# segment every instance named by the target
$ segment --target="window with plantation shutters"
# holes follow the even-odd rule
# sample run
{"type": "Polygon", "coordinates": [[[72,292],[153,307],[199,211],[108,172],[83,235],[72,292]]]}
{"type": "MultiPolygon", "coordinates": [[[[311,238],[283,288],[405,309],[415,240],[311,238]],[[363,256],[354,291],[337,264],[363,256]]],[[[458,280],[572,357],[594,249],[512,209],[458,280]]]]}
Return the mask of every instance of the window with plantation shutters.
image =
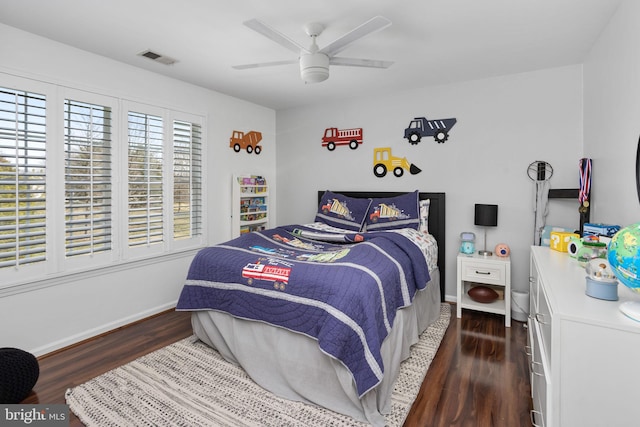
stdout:
{"type": "Polygon", "coordinates": [[[112,201],[111,166],[111,109],[107,107],[70,100],[65,100],[64,107],[65,161],[65,253],[67,257],[97,253],[110,250],[112,239],[112,201]]]}
{"type": "Polygon", "coordinates": [[[184,239],[202,235],[202,187],[202,162],[201,129],[199,125],[183,121],[174,120],[173,126],[173,239],[184,239]]]}
{"type": "Polygon", "coordinates": [[[163,121],[161,117],[137,112],[128,112],[128,237],[129,247],[146,246],[163,242],[164,225],[163,214],[164,201],[163,196],[163,121]]]}
{"type": "Polygon", "coordinates": [[[164,257],[196,250],[206,244],[205,202],[203,196],[205,143],[204,116],[150,104],[143,104],[108,95],[0,73],[0,299],[5,294],[68,282],[66,277],[97,274],[132,262],[152,265],[163,262],[164,257]]]}
{"type": "Polygon", "coordinates": [[[0,267],[18,266],[46,260],[46,100],[44,95],[23,91],[0,88],[0,267]]]}

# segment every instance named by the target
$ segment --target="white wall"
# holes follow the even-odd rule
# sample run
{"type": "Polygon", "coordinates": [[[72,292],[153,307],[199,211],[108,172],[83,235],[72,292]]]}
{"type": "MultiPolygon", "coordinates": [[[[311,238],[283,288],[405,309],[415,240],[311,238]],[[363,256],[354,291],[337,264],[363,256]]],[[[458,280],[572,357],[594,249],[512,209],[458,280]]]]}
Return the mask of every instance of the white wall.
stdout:
{"type": "MultiPolygon", "coordinates": [[[[206,170],[205,195],[208,243],[218,243],[231,237],[231,178],[234,173],[255,173],[270,177],[274,196],[276,192],[275,179],[275,114],[272,110],[123,64],[0,24],[0,86],[13,75],[150,104],[205,116],[206,170]],[[257,130],[263,133],[263,152],[259,155],[235,152],[227,146],[233,129],[246,131],[257,130]]],[[[81,274],[70,278],[41,282],[43,288],[23,293],[0,293],[0,346],[18,347],[39,355],[174,306],[193,255],[189,253],[161,258],[154,262],[144,262],[107,270],[95,275],[81,274]]]]}
{"type": "MultiPolygon", "coordinates": [[[[426,87],[403,93],[375,94],[369,97],[277,112],[278,224],[308,222],[314,219],[317,190],[357,190],[446,191],[447,214],[446,219],[447,299],[455,299],[455,258],[458,250],[460,231],[474,231],[478,237],[477,246],[482,246],[482,229],[473,225],[474,203],[494,203],[499,205],[499,223],[497,228],[489,230],[487,239],[489,248],[500,242],[507,242],[512,250],[512,282],[515,289],[528,289],[529,247],[533,241],[533,183],[527,176],[527,165],[536,160],[545,160],[554,167],[551,188],[578,188],[578,161],[582,156],[582,67],[578,65],[437,87],[426,87]],[[403,137],[404,129],[415,115],[434,119],[455,117],[458,121],[445,144],[438,144],[430,137],[412,147],[403,137]],[[372,148],[391,146],[395,155],[405,157],[422,169],[422,173],[395,178],[392,174],[377,179],[372,172],[372,148]],[[363,127],[365,141],[356,151],[342,146],[331,152],[320,146],[324,128],[334,126],[340,128],[363,127]]],[[[578,228],[579,222],[577,202],[553,201],[547,224],[578,228]]]]}
{"type": "Polygon", "coordinates": [[[625,226],[640,221],[640,207],[636,190],[636,152],[640,135],[640,39],[637,33],[637,24],[640,20],[640,2],[632,1],[625,1],[621,5],[609,24],[598,39],[584,65],[584,145],[585,155],[593,159],[594,221],[625,226]]]}

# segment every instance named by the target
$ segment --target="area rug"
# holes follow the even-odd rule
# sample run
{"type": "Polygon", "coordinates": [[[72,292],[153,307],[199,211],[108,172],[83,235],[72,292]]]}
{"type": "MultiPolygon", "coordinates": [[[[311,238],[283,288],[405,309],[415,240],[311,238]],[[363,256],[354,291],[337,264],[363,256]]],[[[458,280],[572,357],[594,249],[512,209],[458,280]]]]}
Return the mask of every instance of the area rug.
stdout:
{"type": "MultiPolygon", "coordinates": [[[[255,384],[241,368],[226,361],[214,350],[193,337],[189,337],[106,373],[66,392],[66,401],[70,408],[86,426],[230,426],[305,426],[366,426],[353,418],[312,405],[279,398],[255,384]]],[[[441,305],[440,318],[421,335],[419,342],[412,346],[410,357],[402,362],[400,374],[394,385],[391,413],[386,416],[387,426],[402,426],[440,344],[450,320],[450,305],[445,303],[441,305]]]]}

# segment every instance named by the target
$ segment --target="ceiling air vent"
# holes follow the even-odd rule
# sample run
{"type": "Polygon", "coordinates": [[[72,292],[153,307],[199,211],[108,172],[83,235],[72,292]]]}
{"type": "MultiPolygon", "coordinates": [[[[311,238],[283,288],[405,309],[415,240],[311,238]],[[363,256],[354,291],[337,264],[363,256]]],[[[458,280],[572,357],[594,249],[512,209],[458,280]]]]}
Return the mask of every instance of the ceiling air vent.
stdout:
{"type": "Polygon", "coordinates": [[[171,65],[177,62],[177,60],[173,59],[173,58],[156,53],[150,50],[146,50],[146,51],[140,53],[139,56],[142,56],[150,59],[157,62],[167,65],[171,65]]]}

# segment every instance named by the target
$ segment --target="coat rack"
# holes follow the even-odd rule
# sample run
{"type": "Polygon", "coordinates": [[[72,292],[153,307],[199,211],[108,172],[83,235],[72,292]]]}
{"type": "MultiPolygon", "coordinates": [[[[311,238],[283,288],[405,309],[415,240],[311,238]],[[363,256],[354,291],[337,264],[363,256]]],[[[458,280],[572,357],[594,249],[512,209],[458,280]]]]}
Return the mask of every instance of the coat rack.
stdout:
{"type": "MultiPolygon", "coordinates": [[[[549,163],[542,161],[535,161],[530,164],[528,170],[528,175],[536,184],[536,198],[539,199],[539,192],[544,191],[544,186],[548,184],[549,180],[553,174],[553,169],[549,163]]],[[[548,189],[548,199],[573,199],[580,202],[581,188],[570,188],[568,189],[548,189]]],[[[590,222],[590,211],[593,200],[591,192],[589,192],[588,203],[584,204],[580,204],[579,211],[579,234],[583,235],[584,224],[590,222]]],[[[539,245],[540,243],[538,234],[536,235],[534,244],[539,245]]],[[[536,209],[536,217],[540,216],[537,210],[542,208],[537,206],[536,209]]],[[[538,218],[536,218],[536,223],[538,222],[538,218]]]]}

